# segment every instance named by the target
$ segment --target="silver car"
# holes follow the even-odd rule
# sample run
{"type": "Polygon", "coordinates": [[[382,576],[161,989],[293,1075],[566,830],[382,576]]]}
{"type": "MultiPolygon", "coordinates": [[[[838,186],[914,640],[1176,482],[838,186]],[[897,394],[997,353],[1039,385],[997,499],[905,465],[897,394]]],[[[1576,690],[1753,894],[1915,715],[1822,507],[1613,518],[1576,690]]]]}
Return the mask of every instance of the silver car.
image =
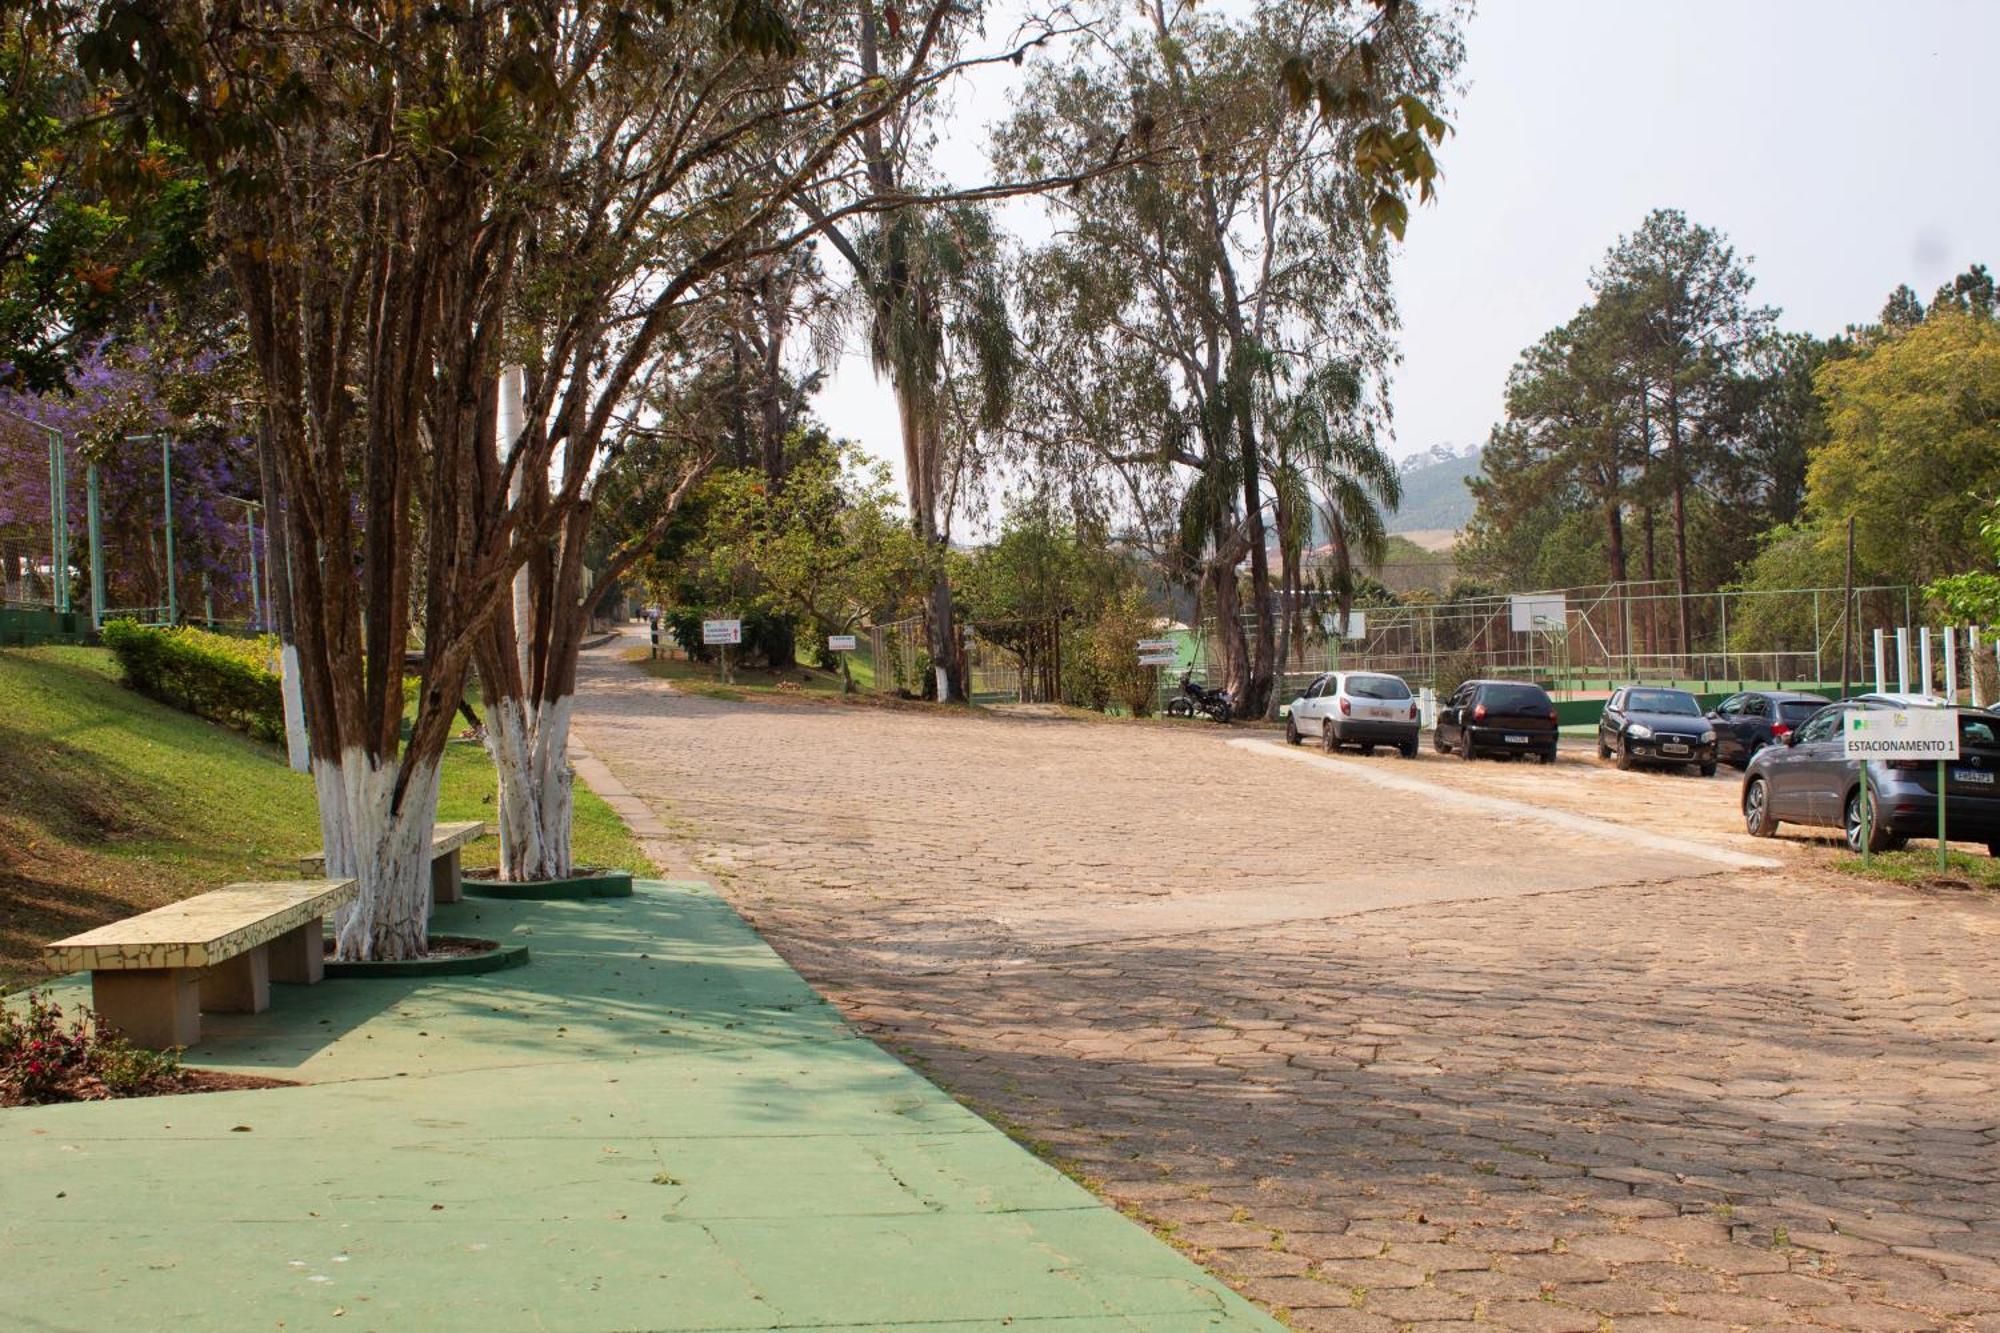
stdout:
{"type": "Polygon", "coordinates": [[[1316,678],[1290,706],[1285,736],[1290,744],[1300,744],[1308,734],[1319,739],[1323,748],[1332,751],[1344,745],[1357,745],[1367,755],[1379,745],[1394,747],[1407,759],[1417,754],[1420,720],[1418,704],[1407,684],[1397,676],[1366,672],[1331,672],[1316,678]]]}

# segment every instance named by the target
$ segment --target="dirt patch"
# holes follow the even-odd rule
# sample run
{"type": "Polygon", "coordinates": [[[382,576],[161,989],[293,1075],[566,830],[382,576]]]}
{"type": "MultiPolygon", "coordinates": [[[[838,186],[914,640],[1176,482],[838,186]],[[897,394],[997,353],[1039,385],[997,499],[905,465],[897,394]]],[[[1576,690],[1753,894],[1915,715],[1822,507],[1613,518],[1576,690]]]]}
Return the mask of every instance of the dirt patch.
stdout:
{"type": "Polygon", "coordinates": [[[84,1101],[93,1101],[300,1086],[296,1081],[210,1070],[182,1069],[175,1074],[150,1081],[137,1087],[114,1090],[94,1076],[80,1076],[59,1086],[52,1095],[32,1100],[24,1100],[16,1088],[0,1082],[0,1108],[84,1101]]]}
{"type": "MultiPolygon", "coordinates": [[[[499,947],[499,942],[491,939],[437,935],[427,938],[425,957],[429,959],[444,959],[477,957],[491,952],[499,947]]],[[[335,942],[329,936],[324,943],[326,960],[330,962],[335,960],[335,942]]]]}

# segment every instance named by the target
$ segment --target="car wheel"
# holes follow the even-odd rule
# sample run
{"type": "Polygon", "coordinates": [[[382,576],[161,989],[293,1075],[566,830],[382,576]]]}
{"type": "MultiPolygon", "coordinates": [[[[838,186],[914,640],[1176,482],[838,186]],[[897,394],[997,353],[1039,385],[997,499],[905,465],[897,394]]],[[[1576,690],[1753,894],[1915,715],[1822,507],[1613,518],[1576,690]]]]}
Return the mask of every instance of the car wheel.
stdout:
{"type": "Polygon", "coordinates": [[[1322,721],[1320,738],[1323,751],[1329,754],[1336,753],[1339,747],[1339,742],[1335,728],[1330,721],[1322,721]]]}
{"type": "Polygon", "coordinates": [[[1709,762],[1699,766],[1700,774],[1705,778],[1713,778],[1716,774],[1718,770],[1718,765],[1714,762],[1709,762]]]}
{"type": "Polygon", "coordinates": [[[1457,756],[1464,761],[1471,761],[1474,757],[1474,749],[1471,734],[1469,730],[1462,733],[1457,756]]]}
{"type": "Polygon", "coordinates": [[[1416,740],[1399,745],[1399,751],[1402,758],[1407,759],[1413,759],[1417,757],[1418,751],[1418,745],[1416,740]]]}
{"type": "Polygon", "coordinates": [[[1440,754],[1450,753],[1450,747],[1444,739],[1441,731],[1433,731],[1433,749],[1440,754]]]}
{"type": "Polygon", "coordinates": [[[1634,765],[1633,757],[1630,751],[1629,743],[1621,739],[1616,756],[1616,767],[1621,771],[1630,771],[1634,765]]]}
{"type": "Polygon", "coordinates": [[[1989,841],[1987,848],[1989,857],[1993,857],[2000,858],[2000,840],[1989,841]]]}
{"type": "Polygon", "coordinates": [[[1303,738],[1297,727],[1295,718],[1288,716],[1287,719],[1285,737],[1288,744],[1296,746],[1301,744],[1303,738]]]}
{"type": "Polygon", "coordinates": [[[1361,753],[1364,757],[1372,757],[1376,747],[1372,744],[1364,744],[1360,747],[1361,753]]]}
{"type": "Polygon", "coordinates": [[[1600,761],[1609,760],[1612,756],[1612,752],[1609,746],[1605,744],[1600,733],[1597,745],[1597,754],[1600,761]]]}
{"type": "Polygon", "coordinates": [[[1747,832],[1754,837],[1767,838],[1775,835],[1779,822],[1771,813],[1769,784],[1764,777],[1756,777],[1746,786],[1742,800],[1742,811],[1747,832]]]}
{"type": "Polygon", "coordinates": [[[1848,795],[1844,816],[1844,831],[1846,844],[1851,851],[1858,853],[1864,850],[1864,836],[1866,840],[1865,849],[1871,852],[1890,851],[1897,840],[1883,830],[1864,826],[1861,813],[1861,797],[1858,789],[1848,795]]]}
{"type": "Polygon", "coordinates": [[[1545,765],[1552,765],[1557,761],[1558,753],[1555,749],[1540,752],[1539,757],[1540,762],[1545,765]]]}

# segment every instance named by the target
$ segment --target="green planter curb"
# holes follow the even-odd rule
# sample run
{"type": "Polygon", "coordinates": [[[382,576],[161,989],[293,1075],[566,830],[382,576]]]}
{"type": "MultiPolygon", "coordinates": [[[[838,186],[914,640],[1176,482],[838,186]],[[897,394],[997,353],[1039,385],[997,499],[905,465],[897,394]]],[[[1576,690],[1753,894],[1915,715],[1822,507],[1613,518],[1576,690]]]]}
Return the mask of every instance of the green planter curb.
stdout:
{"type": "Polygon", "coordinates": [[[634,876],[628,871],[620,870],[555,880],[508,882],[467,877],[463,881],[464,893],[469,897],[517,901],[540,900],[573,900],[632,896],[634,876]]]}
{"type": "Polygon", "coordinates": [[[325,962],[323,975],[327,980],[368,978],[462,976],[482,974],[525,965],[530,961],[528,945],[523,944],[504,945],[470,956],[419,959],[403,961],[325,962]]]}

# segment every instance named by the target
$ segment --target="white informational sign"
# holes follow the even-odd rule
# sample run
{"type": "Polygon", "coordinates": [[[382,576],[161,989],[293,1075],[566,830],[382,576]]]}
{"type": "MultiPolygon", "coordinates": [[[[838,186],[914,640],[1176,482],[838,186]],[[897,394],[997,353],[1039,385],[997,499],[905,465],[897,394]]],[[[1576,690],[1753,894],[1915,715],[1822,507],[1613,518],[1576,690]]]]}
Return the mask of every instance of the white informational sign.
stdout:
{"type": "Polygon", "coordinates": [[[1958,710],[1954,708],[1874,709],[1855,708],[1844,713],[1843,737],[1845,757],[1852,759],[1956,760],[1960,756],[1958,710]]]}
{"type": "Polygon", "coordinates": [[[828,640],[828,650],[835,652],[848,652],[857,651],[858,647],[857,636],[853,635],[829,635],[828,640]]]}
{"type": "Polygon", "coordinates": [[[1142,654],[1174,653],[1178,647],[1173,639],[1146,639],[1137,641],[1137,651],[1142,654]]]}
{"type": "Polygon", "coordinates": [[[1179,658],[1173,653],[1158,653],[1156,654],[1142,654],[1138,659],[1139,665],[1154,666],[1171,666],[1176,664],[1179,658]]]}
{"type": "Polygon", "coordinates": [[[703,645],[732,645],[741,643],[742,623],[740,619],[716,619],[702,621],[703,645]]]}
{"type": "Polygon", "coordinates": [[[1366,613],[1361,611],[1351,611],[1344,618],[1339,612],[1324,612],[1321,617],[1322,630],[1329,637],[1336,637],[1353,640],[1366,638],[1366,613]]]}
{"type": "Polygon", "coordinates": [[[1561,631],[1567,628],[1567,600],[1562,594],[1515,594],[1510,599],[1510,627],[1514,632],[1561,631]]]}

